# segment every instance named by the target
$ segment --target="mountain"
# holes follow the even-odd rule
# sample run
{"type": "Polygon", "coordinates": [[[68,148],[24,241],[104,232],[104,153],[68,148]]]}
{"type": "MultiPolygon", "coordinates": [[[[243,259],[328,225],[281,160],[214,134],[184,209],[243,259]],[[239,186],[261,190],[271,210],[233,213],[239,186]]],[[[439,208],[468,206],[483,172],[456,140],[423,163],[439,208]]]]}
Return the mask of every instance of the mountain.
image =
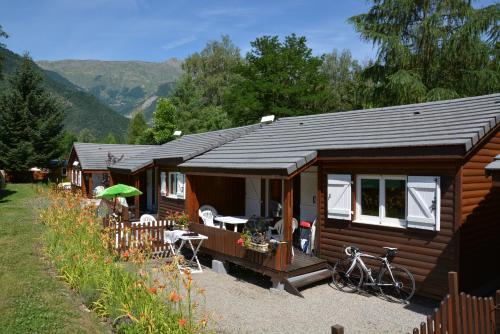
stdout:
{"type": "Polygon", "coordinates": [[[182,72],[181,66],[182,62],[174,58],[163,62],[120,61],[76,60],[46,61],[37,61],[38,65],[46,70],[55,72],[87,91],[123,115],[130,117],[134,110],[140,109],[145,110],[147,120],[155,108],[155,103],[158,96],[167,96],[182,72]]]}
{"type": "MultiPolygon", "coordinates": [[[[35,64],[42,74],[44,80],[44,84],[50,92],[54,94],[62,103],[66,111],[66,115],[64,123],[67,130],[77,133],[84,128],[88,128],[97,138],[103,138],[110,132],[114,134],[117,138],[124,140],[129,120],[104,104],[95,97],[55,72],[41,69],[35,64]]],[[[5,48],[0,47],[0,55],[3,59],[3,68],[4,78],[0,82],[0,91],[6,88],[8,77],[14,73],[22,60],[21,56],[5,48]]]]}

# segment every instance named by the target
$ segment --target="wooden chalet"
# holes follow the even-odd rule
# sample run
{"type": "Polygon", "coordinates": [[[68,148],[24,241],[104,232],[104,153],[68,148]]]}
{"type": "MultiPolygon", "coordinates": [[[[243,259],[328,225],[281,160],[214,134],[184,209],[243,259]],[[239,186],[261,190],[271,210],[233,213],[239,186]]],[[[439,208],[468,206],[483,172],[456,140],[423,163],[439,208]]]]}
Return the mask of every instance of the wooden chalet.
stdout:
{"type": "Polygon", "coordinates": [[[160,219],[164,219],[169,212],[184,211],[186,194],[185,189],[185,175],[180,173],[177,166],[181,163],[251,132],[260,127],[260,124],[252,125],[222,130],[186,135],[162,145],[151,146],[135,155],[130,156],[108,167],[112,182],[126,184],[134,186],[142,191],[143,195],[134,197],[132,205],[133,209],[133,216],[137,217],[144,213],[155,214],[160,219]]]}
{"type": "Polygon", "coordinates": [[[67,164],[67,176],[71,182],[73,187],[81,190],[82,194],[86,197],[92,197],[94,189],[98,186],[108,186],[113,184],[110,175],[108,168],[114,164],[138,154],[150,148],[155,147],[154,145],[137,145],[115,144],[77,143],[73,144],[67,164]]]}
{"type": "Polygon", "coordinates": [[[500,94],[484,96],[384,108],[285,118],[280,119],[183,161],[178,160],[175,169],[186,175],[185,196],[185,209],[194,222],[192,229],[209,237],[202,250],[222,260],[233,262],[270,276],[277,286],[283,284],[291,292],[302,285],[313,282],[316,274],[323,278],[327,262],[334,263],[343,256],[343,247],[354,244],[372,254],[382,253],[382,246],[398,247],[399,252],[394,262],[408,268],[415,276],[418,294],[441,298],[447,291],[447,272],[458,271],[463,291],[470,289],[500,275],[500,267],[491,262],[491,257],[500,254],[500,189],[492,187],[492,178],[485,168],[500,152],[500,94]],[[275,253],[265,255],[237,246],[238,232],[198,224],[198,208],[205,203],[214,206],[221,215],[247,216],[254,215],[267,216],[274,202],[282,203],[285,243],[280,245],[275,253]],[[293,253],[292,216],[299,220],[316,221],[316,257],[307,256],[296,249],[293,253]]]}

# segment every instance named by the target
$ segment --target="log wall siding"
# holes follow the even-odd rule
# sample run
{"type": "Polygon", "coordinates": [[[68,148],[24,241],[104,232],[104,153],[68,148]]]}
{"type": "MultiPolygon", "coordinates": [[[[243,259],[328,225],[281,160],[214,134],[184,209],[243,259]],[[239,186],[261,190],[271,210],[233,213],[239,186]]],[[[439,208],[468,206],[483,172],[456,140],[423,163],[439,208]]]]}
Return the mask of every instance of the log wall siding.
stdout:
{"type": "Polygon", "coordinates": [[[462,205],[460,233],[460,279],[463,289],[469,290],[489,281],[492,277],[500,275],[500,266],[491,264],[488,254],[500,254],[500,188],[494,187],[492,177],[486,175],[484,167],[492,161],[496,155],[500,154],[500,133],[497,129],[494,134],[478,147],[464,164],[462,174],[462,192],[461,199],[462,205]]]}
{"type": "MultiPolygon", "coordinates": [[[[169,172],[175,172],[176,170],[172,168],[169,169],[165,168],[159,168],[159,171],[157,179],[158,185],[158,210],[157,214],[159,219],[165,219],[169,211],[174,212],[178,211],[183,212],[185,211],[185,200],[183,199],[170,198],[164,195],[161,195],[161,178],[160,176],[162,172],[166,172],[167,191],[168,193],[168,184],[169,172]]],[[[187,197],[187,190],[186,195],[187,197]]]]}
{"type": "MultiPolygon", "coordinates": [[[[457,252],[458,244],[455,232],[455,181],[459,168],[458,164],[450,163],[410,162],[406,161],[378,162],[370,161],[342,162],[320,161],[318,185],[318,207],[320,228],[318,232],[320,257],[332,262],[343,257],[343,248],[348,245],[355,244],[365,251],[374,255],[383,254],[382,246],[392,246],[398,248],[398,254],[393,263],[402,265],[409,269],[415,277],[418,294],[434,297],[443,297],[447,290],[447,271],[456,270],[458,263],[457,252]],[[345,221],[326,219],[326,198],[327,188],[326,175],[332,173],[351,174],[353,182],[352,189],[352,210],[355,211],[356,174],[408,175],[441,176],[441,229],[437,232],[403,228],[393,228],[345,221]]],[[[378,263],[365,261],[373,265],[378,265],[378,263]]]]}

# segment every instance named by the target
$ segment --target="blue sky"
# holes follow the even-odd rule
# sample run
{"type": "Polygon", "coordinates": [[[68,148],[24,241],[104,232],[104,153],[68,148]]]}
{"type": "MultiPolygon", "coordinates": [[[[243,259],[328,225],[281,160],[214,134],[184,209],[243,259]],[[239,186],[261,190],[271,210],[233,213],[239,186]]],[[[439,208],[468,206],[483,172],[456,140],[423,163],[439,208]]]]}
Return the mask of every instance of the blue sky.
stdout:
{"type": "MultiPolygon", "coordinates": [[[[350,16],[365,12],[369,7],[368,1],[328,0],[319,1],[309,0],[280,0],[224,1],[206,0],[202,1],[166,0],[16,0],[0,0],[0,24],[11,37],[4,41],[8,48],[19,53],[28,51],[35,60],[81,59],[161,61],[173,57],[182,58],[203,48],[207,41],[220,38],[221,34],[227,34],[244,53],[250,49],[249,42],[262,35],[277,35],[281,37],[293,33],[306,36],[315,54],[321,54],[336,49],[350,49],[354,57],[362,61],[372,58],[375,53],[370,43],[363,42],[347,22],[350,16]]],[[[484,0],[478,4],[492,3],[494,1],[484,0]]]]}

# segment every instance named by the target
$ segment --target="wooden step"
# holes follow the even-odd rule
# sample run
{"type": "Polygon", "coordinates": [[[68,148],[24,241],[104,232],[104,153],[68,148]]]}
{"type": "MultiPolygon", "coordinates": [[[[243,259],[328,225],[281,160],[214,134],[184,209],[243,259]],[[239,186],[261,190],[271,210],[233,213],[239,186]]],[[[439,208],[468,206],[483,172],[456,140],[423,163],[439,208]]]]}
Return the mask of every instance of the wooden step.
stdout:
{"type": "Polygon", "coordinates": [[[303,298],[303,296],[298,289],[305,286],[327,279],[331,279],[331,270],[330,268],[323,269],[292,277],[289,277],[284,280],[285,290],[292,294],[296,295],[303,298]]]}

